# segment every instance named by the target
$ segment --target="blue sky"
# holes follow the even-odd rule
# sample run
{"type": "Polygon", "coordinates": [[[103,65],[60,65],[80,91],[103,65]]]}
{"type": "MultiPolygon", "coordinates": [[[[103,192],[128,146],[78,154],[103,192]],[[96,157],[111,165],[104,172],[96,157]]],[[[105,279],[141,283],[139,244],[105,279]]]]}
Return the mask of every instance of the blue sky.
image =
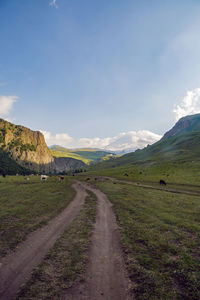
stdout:
{"type": "Polygon", "coordinates": [[[46,131],[46,139],[49,144],[57,142],[67,146],[96,146],[109,147],[107,143],[116,144],[119,138],[125,148],[137,148],[136,138],[144,144],[155,140],[173,125],[177,117],[189,113],[199,112],[200,82],[200,0],[194,0],[144,0],[138,1],[128,0],[58,0],[0,0],[0,116],[33,129],[46,131]],[[147,130],[157,135],[148,138],[147,130]]]}

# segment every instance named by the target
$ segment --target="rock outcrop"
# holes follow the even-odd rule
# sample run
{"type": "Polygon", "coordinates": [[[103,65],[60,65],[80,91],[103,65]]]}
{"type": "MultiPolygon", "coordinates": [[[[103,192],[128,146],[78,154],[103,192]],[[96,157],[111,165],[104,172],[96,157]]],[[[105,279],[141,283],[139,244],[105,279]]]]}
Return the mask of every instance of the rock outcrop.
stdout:
{"type": "Polygon", "coordinates": [[[74,170],[83,168],[86,165],[81,161],[73,158],[63,157],[54,157],[55,167],[55,172],[57,173],[68,172],[74,170]]]}
{"type": "Polygon", "coordinates": [[[0,149],[5,152],[9,154],[9,157],[23,167],[27,169],[32,170],[36,172],[49,173],[55,173],[66,172],[77,168],[81,168],[84,164],[76,159],[64,159],[66,158],[58,159],[53,157],[50,150],[46,144],[44,137],[42,133],[38,131],[33,131],[25,127],[20,125],[16,125],[2,119],[0,119],[0,149]]]}
{"type": "Polygon", "coordinates": [[[181,133],[189,132],[200,131],[200,114],[194,114],[196,115],[192,115],[184,117],[178,120],[178,122],[174,125],[172,129],[165,133],[162,139],[166,139],[173,136],[183,134],[181,133]]]}

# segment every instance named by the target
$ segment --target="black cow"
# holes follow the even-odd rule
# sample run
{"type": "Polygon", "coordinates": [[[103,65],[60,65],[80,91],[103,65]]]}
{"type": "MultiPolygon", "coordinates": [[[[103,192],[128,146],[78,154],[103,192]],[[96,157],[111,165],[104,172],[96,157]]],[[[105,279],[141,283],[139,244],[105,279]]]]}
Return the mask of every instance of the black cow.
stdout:
{"type": "Polygon", "coordinates": [[[161,184],[159,185],[166,185],[166,182],[165,181],[161,179],[159,183],[161,184]]]}

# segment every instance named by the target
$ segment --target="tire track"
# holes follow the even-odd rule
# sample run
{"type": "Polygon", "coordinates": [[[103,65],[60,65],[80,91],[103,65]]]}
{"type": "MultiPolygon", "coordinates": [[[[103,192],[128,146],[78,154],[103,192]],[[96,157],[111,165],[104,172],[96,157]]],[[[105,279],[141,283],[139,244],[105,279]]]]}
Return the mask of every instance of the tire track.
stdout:
{"type": "Polygon", "coordinates": [[[85,183],[80,183],[84,188],[93,192],[97,197],[97,214],[95,226],[92,238],[92,244],[89,253],[89,264],[85,276],[84,282],[80,283],[76,286],[75,286],[64,295],[62,299],[91,300],[97,300],[101,299],[106,300],[122,300],[129,299],[128,294],[128,278],[124,264],[123,256],[120,244],[120,238],[115,216],[111,204],[104,193],[97,189],[85,183]]]}
{"type": "Polygon", "coordinates": [[[73,201],[56,217],[50,221],[47,225],[40,229],[30,234],[26,240],[17,247],[16,251],[8,255],[4,258],[0,260],[0,300],[11,300],[15,298],[17,292],[21,285],[25,283],[29,278],[33,269],[41,262],[45,255],[48,251],[54,244],[58,238],[64,231],[76,216],[79,212],[84,203],[85,198],[87,194],[84,188],[77,183],[72,186],[77,192],[73,201]]]}

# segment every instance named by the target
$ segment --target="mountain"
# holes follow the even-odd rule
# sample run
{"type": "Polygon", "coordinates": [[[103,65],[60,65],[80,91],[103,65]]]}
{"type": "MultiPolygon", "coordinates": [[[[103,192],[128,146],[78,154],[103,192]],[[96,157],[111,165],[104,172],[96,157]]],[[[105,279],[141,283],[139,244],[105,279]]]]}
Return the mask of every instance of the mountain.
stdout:
{"type": "Polygon", "coordinates": [[[101,175],[125,176],[137,180],[147,180],[154,181],[163,178],[168,181],[178,181],[182,183],[199,183],[200,157],[199,155],[200,151],[200,128],[198,132],[198,127],[200,123],[200,114],[192,116],[188,116],[179,120],[173,128],[165,134],[161,140],[145,148],[102,163],[90,168],[92,172],[98,171],[101,175]]]}
{"type": "Polygon", "coordinates": [[[34,172],[32,171],[27,169],[21,166],[16,162],[12,159],[10,158],[8,153],[2,150],[0,150],[0,174],[14,175],[17,174],[29,174],[34,172]]]}
{"type": "Polygon", "coordinates": [[[172,129],[165,133],[162,139],[166,139],[173,136],[182,134],[188,132],[200,131],[200,114],[196,114],[194,115],[190,115],[182,118],[178,120],[178,121],[174,126],[172,129]]]}
{"type": "Polygon", "coordinates": [[[108,159],[112,156],[116,154],[112,152],[99,149],[88,148],[74,149],[68,149],[64,147],[56,145],[54,145],[50,147],[51,152],[54,157],[65,157],[77,159],[89,165],[90,164],[98,162],[102,160],[108,159]]]}
{"type": "Polygon", "coordinates": [[[9,158],[10,166],[12,161],[16,168],[16,163],[23,168],[37,172],[49,173],[54,172],[58,173],[61,172],[66,172],[73,169],[83,167],[84,165],[82,161],[71,159],[55,159],[46,144],[44,137],[42,133],[38,131],[33,131],[25,127],[20,125],[16,125],[2,119],[0,119],[0,156],[4,155],[9,158]]]}

